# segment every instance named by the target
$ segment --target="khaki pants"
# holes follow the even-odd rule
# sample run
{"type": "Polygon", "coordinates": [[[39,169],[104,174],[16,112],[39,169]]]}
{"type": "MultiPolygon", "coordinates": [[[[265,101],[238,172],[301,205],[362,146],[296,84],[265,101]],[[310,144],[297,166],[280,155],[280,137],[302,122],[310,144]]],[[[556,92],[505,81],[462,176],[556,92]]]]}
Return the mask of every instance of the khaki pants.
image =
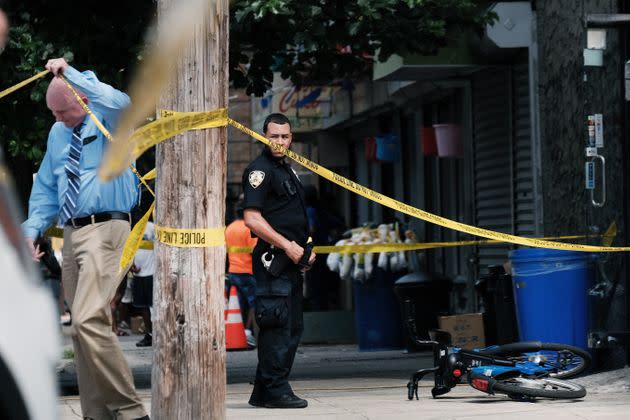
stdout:
{"type": "Polygon", "coordinates": [[[129,233],[130,227],[128,222],[120,220],[113,220],[77,228],[66,226],[64,230],[63,263],[62,277],[66,298],[72,312],[72,333],[82,412],[83,416],[97,420],[114,419],[126,420],[144,417],[146,413],[134,387],[132,375],[117,338],[112,331],[112,321],[110,303],[113,298],[124,273],[119,273],[119,261],[125,241],[129,233]]]}

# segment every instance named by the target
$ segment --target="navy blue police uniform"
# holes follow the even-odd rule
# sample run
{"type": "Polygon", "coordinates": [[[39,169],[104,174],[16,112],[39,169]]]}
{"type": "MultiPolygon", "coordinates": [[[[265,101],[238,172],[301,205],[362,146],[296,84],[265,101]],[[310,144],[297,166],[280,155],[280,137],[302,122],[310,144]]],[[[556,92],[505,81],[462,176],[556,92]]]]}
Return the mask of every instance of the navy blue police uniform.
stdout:
{"type": "MultiPolygon", "coordinates": [[[[255,311],[257,323],[259,327],[258,346],[258,362],[255,385],[249,404],[257,406],[264,406],[270,402],[281,400],[294,395],[288,380],[303,329],[302,299],[303,281],[303,272],[280,250],[272,250],[272,246],[259,238],[253,253],[253,272],[257,282],[255,311]],[[284,268],[273,276],[262,263],[263,254],[270,252],[277,256],[281,252],[285,260],[284,268]]],[[[244,209],[258,209],[263,217],[273,229],[290,241],[294,241],[304,247],[308,239],[308,226],[303,187],[296,174],[285,161],[284,157],[280,158],[273,157],[267,146],[260,156],[250,163],[243,175],[244,209]]]]}

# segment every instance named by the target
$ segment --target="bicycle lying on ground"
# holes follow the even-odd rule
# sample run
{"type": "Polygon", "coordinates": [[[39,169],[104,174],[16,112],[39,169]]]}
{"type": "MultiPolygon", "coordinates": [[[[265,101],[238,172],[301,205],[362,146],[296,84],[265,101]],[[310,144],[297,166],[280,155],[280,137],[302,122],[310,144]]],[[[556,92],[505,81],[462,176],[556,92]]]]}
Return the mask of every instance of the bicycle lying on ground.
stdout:
{"type": "Polygon", "coordinates": [[[579,348],[568,345],[535,341],[514,343],[472,350],[466,350],[451,346],[451,338],[449,332],[438,330],[429,332],[430,340],[419,340],[413,315],[406,318],[412,340],[419,345],[431,345],[433,349],[434,367],[419,370],[413,374],[407,386],[409,400],[418,399],[418,383],[426,374],[434,373],[434,386],[431,391],[433,398],[447,393],[456,385],[466,381],[475,389],[490,394],[501,393],[517,400],[527,400],[538,397],[558,399],[572,399],[581,398],[586,395],[586,389],[581,385],[564,380],[579,375],[590,367],[591,359],[588,353],[579,348]]]}

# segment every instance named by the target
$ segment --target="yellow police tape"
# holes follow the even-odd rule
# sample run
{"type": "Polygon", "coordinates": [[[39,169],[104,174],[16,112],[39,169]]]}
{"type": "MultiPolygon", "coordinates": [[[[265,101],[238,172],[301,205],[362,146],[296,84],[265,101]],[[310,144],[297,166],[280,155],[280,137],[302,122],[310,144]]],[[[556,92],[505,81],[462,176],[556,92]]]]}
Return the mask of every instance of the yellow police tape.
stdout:
{"type": "MultiPolygon", "coordinates": [[[[99,170],[99,177],[104,180],[111,179],[120,173],[128,164],[142,155],[145,151],[159,143],[187,130],[218,127],[227,125],[227,109],[223,108],[214,111],[181,113],[172,111],[164,111],[160,113],[161,118],[143,126],[133,133],[128,142],[116,142],[109,149],[104,158],[104,162],[109,162],[109,165],[102,164],[99,170]]],[[[203,247],[224,245],[223,226],[221,230],[221,237],[216,236],[216,231],[212,229],[185,229],[163,228],[156,226],[157,237],[159,241],[168,245],[179,247],[203,247]]],[[[125,245],[122,257],[135,255],[139,245],[138,241],[128,241],[125,245]]],[[[156,178],[156,169],[154,168],[141,179],[142,181],[156,178]]],[[[121,268],[126,267],[126,259],[121,259],[120,264],[121,268]]]]}
{"type": "MultiPolygon", "coordinates": [[[[138,249],[143,249],[150,250],[154,249],[154,245],[152,241],[142,240],[148,220],[154,209],[155,202],[151,204],[149,209],[137,223],[132,230],[125,243],[119,264],[121,270],[127,269],[131,263],[138,249]]],[[[63,229],[52,227],[46,231],[45,236],[63,238],[63,229]]],[[[139,179],[146,180],[155,179],[156,170],[153,169],[139,179]]]]}
{"type": "MultiPolygon", "coordinates": [[[[81,105],[103,134],[114,143],[99,170],[99,176],[103,179],[110,179],[124,170],[130,162],[138,157],[149,148],[177,134],[193,129],[220,127],[229,124],[270,147],[281,152],[299,164],[328,180],[346,189],[382,205],[431,223],[457,231],[498,241],[543,248],[589,252],[612,252],[629,251],[630,247],[597,246],[557,242],[542,239],[526,238],[476,227],[442,217],[408,205],[363,186],[337,174],[277,144],[273,143],[258,133],[227,117],[227,109],[222,109],[206,112],[185,112],[161,111],[162,118],[144,126],[134,132],[129,142],[115,142],[112,136],[94,115],[65,78],[61,77],[81,105]]],[[[45,70],[28,79],[0,92],[0,99],[49,73],[45,70]]],[[[182,239],[195,235],[197,231],[206,232],[214,232],[208,229],[185,230],[179,229],[182,239]]],[[[208,244],[199,246],[216,246],[217,237],[208,233],[208,244]]],[[[132,169],[151,194],[156,195],[131,164],[132,169]]],[[[178,236],[172,234],[173,229],[161,228],[165,238],[178,236]]],[[[204,242],[207,235],[203,234],[204,242]]]]}
{"type": "MultiPolygon", "coordinates": [[[[160,242],[171,246],[188,248],[189,247],[212,247],[225,245],[225,239],[224,235],[225,227],[220,227],[208,229],[188,229],[168,228],[155,226],[156,236],[160,242]]],[[[136,225],[126,241],[120,263],[121,268],[127,267],[132,261],[137,249],[143,249],[150,250],[154,249],[154,242],[141,239],[145,229],[148,218],[154,208],[153,204],[142,219],[136,225]]],[[[51,227],[46,231],[45,236],[63,238],[63,229],[55,227],[51,227]]],[[[247,249],[251,252],[251,248],[247,249]]]]}
{"type": "MultiPolygon", "coordinates": [[[[62,74],[58,76],[65,84],[72,93],[76,100],[84,110],[88,114],[90,118],[101,132],[109,141],[113,143],[114,139],[111,134],[102,124],[99,120],[93,113],[86,103],[82,100],[80,96],[77,92],[62,74]]],[[[145,187],[154,198],[155,194],[151,188],[146,182],[139,174],[133,164],[130,161],[126,167],[129,167],[139,180],[145,187]]]]}
{"type": "Polygon", "coordinates": [[[137,251],[141,244],[149,218],[154,210],[154,203],[152,203],[149,209],[137,223],[131,231],[125,243],[119,264],[120,270],[126,270],[131,264],[137,251]]]}
{"type": "Polygon", "coordinates": [[[121,173],[131,162],[139,157],[148,149],[176,135],[189,130],[195,129],[221,127],[227,125],[227,109],[223,108],[215,111],[182,113],[175,112],[167,113],[162,113],[163,117],[141,127],[133,133],[128,142],[115,142],[113,146],[109,148],[99,169],[98,177],[105,181],[110,180],[121,173]]]}
{"type": "Polygon", "coordinates": [[[164,227],[155,225],[157,235],[157,239],[161,242],[168,245],[179,247],[212,247],[225,245],[224,226],[215,228],[195,229],[187,229],[164,227]]]}
{"type": "Polygon", "coordinates": [[[39,79],[48,74],[50,70],[45,70],[15,85],[0,92],[0,99],[18,90],[34,81],[39,79]]]}
{"type": "Polygon", "coordinates": [[[540,239],[526,238],[504,233],[489,230],[454,221],[425,211],[403,203],[354,182],[325,168],[282,146],[274,143],[262,136],[232,119],[228,119],[229,124],[267,145],[274,150],[280,151],[299,164],[326,179],[348,190],[387,207],[431,223],[450,229],[469,234],[499,241],[534,247],[573,251],[592,252],[611,252],[630,251],[630,247],[623,247],[597,246],[558,242],[540,239]]]}
{"type": "MultiPolygon", "coordinates": [[[[270,141],[261,135],[228,117],[227,123],[275,150],[280,151],[299,164],[322,177],[348,190],[387,207],[420,219],[443,227],[461,232],[494,240],[528,246],[564,250],[588,252],[611,252],[630,251],[630,247],[595,246],[560,242],[531,238],[526,238],[481,228],[454,221],[422,210],[398,201],[361,185],[329,170],[292,151],[270,141]]],[[[101,173],[110,176],[118,175],[113,169],[119,166],[120,161],[116,162],[106,158],[101,165],[101,173]]],[[[169,113],[167,117],[173,120],[172,125],[176,121],[187,117],[192,118],[200,113],[169,113]]],[[[206,123],[213,123],[214,127],[224,126],[225,121],[222,111],[213,122],[206,119],[206,123]]],[[[160,131],[159,139],[166,139],[167,134],[165,129],[160,131]]],[[[155,140],[151,141],[151,145],[159,143],[157,135],[155,140]]],[[[141,151],[140,147],[134,146],[135,150],[141,151]]]]}
{"type": "Polygon", "coordinates": [[[176,113],[174,112],[170,115],[166,114],[161,118],[143,126],[134,132],[130,138],[130,142],[133,146],[132,155],[132,159],[136,159],[144,153],[145,151],[163,141],[183,132],[195,129],[220,127],[227,125],[227,108],[222,108],[217,110],[205,112],[176,113]]]}
{"type": "Polygon", "coordinates": [[[611,246],[618,232],[616,221],[613,221],[609,226],[602,236],[602,245],[607,247],[611,246]]]}
{"type": "MultiPolygon", "coordinates": [[[[393,252],[422,250],[451,247],[482,245],[498,245],[505,242],[493,240],[471,240],[467,241],[438,242],[416,243],[391,243],[335,245],[325,246],[319,245],[314,247],[313,250],[316,254],[323,254],[338,253],[342,254],[353,253],[372,253],[393,252]]],[[[252,253],[253,247],[235,247],[227,247],[227,253],[252,253]]],[[[551,238],[539,238],[542,239],[577,239],[589,237],[599,237],[599,235],[572,235],[570,236],[563,236],[551,238]]]]}
{"type": "Polygon", "coordinates": [[[207,24],[212,25],[221,14],[223,2],[204,0],[180,0],[171,7],[160,7],[158,21],[153,28],[149,29],[143,43],[145,47],[142,53],[142,60],[135,69],[127,91],[133,105],[121,117],[113,134],[115,139],[120,142],[127,143],[132,132],[146,121],[146,116],[152,115],[155,111],[157,101],[161,94],[167,94],[163,87],[176,77],[179,68],[178,64],[178,57],[194,43],[195,37],[200,35],[199,30],[207,24]]]}
{"type": "MultiPolygon", "coordinates": [[[[439,242],[417,243],[366,244],[360,245],[344,245],[322,246],[314,246],[313,251],[318,254],[341,253],[369,253],[392,252],[422,250],[450,247],[502,244],[503,242],[491,240],[474,240],[469,241],[439,242]]],[[[141,249],[150,250],[154,249],[153,241],[141,240],[137,248],[132,248],[129,240],[125,245],[126,252],[131,252],[132,258],[137,249],[141,249]]],[[[228,253],[251,253],[254,247],[241,247],[234,246],[226,248],[228,253]]],[[[46,231],[45,236],[63,238],[63,229],[55,227],[51,227],[46,231]]],[[[552,239],[578,239],[588,237],[583,235],[568,236],[556,237],[552,239]]],[[[179,246],[180,241],[171,241],[165,243],[170,245],[179,246]]],[[[182,229],[182,231],[193,231],[193,229],[182,229]]],[[[143,228],[138,231],[144,232],[143,228]]],[[[154,209],[150,209],[148,214],[154,209]]]]}
{"type": "MultiPolygon", "coordinates": [[[[59,78],[63,81],[73,94],[78,103],[79,103],[105,137],[109,140],[113,142],[114,140],[111,134],[102,124],[80,97],[76,91],[64,77],[60,75],[59,78]]],[[[1,92],[0,93],[0,99],[16,91],[34,81],[50,73],[50,70],[44,70],[34,76],[19,83],[1,92]]],[[[130,164],[129,166],[132,171],[145,186],[150,193],[155,196],[153,191],[142,177],[137,172],[134,166],[130,164]]]]}
{"type": "MultiPolygon", "coordinates": [[[[227,109],[220,109],[215,111],[192,113],[176,116],[165,114],[159,119],[143,126],[133,133],[129,141],[124,143],[116,142],[121,147],[111,147],[104,158],[118,163],[117,167],[113,168],[112,173],[118,173],[147,150],[157,144],[168,139],[177,134],[193,129],[219,127],[227,124],[227,109]]],[[[156,232],[159,241],[168,245],[179,247],[204,247],[224,245],[223,226],[220,239],[213,229],[182,229],[164,228],[156,226],[156,232]]],[[[141,238],[155,203],[152,203],[150,211],[146,213],[139,223],[143,222],[142,226],[136,225],[125,245],[119,267],[124,270],[132,260],[140,245],[141,238]]],[[[156,177],[155,167],[140,179],[143,183],[156,177]]],[[[98,176],[105,180],[113,178],[110,174],[102,172],[102,165],[98,176]]]]}
{"type": "MultiPolygon", "coordinates": [[[[63,229],[56,227],[50,227],[45,231],[44,236],[54,238],[63,238],[63,229]]],[[[152,241],[141,240],[138,248],[148,250],[154,249],[154,245],[152,241]]]]}
{"type": "Polygon", "coordinates": [[[142,179],[147,180],[152,180],[156,178],[156,168],[153,168],[153,169],[146,173],[142,178],[142,179]]]}

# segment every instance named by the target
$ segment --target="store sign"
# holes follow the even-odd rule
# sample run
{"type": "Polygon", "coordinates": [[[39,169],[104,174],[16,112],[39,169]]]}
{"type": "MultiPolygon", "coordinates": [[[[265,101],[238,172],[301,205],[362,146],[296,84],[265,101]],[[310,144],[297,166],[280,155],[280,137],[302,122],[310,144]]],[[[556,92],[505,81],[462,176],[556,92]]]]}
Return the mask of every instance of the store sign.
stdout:
{"type": "Polygon", "coordinates": [[[327,121],[333,114],[333,94],[340,88],[329,86],[306,86],[298,88],[289,81],[282,79],[277,72],[274,76],[272,88],[263,98],[253,98],[253,106],[252,115],[254,127],[261,129],[263,122],[267,115],[278,112],[286,115],[290,119],[293,132],[305,132],[323,129],[328,126],[327,121]]]}

